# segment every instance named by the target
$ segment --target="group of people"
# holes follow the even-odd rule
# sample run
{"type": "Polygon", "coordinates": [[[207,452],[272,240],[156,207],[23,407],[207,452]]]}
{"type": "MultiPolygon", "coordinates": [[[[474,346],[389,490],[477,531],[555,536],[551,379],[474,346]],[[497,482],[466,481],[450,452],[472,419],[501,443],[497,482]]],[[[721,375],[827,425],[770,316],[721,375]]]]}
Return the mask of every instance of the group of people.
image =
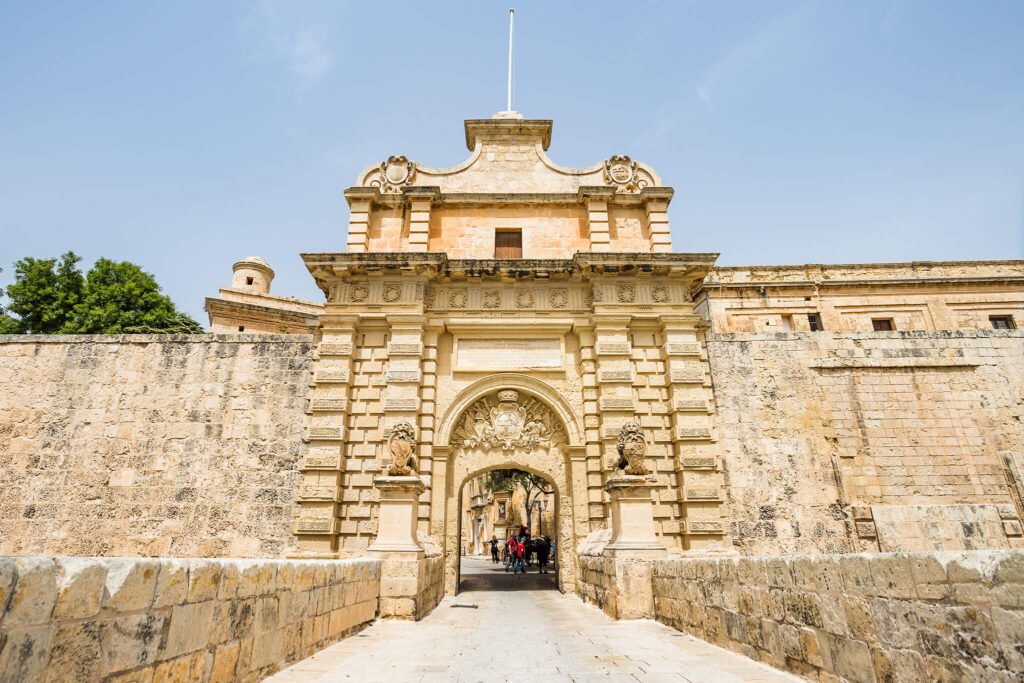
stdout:
{"type": "Polygon", "coordinates": [[[535,558],[538,568],[538,573],[549,573],[548,565],[552,550],[552,542],[549,536],[533,538],[526,527],[522,526],[517,533],[503,543],[494,535],[490,541],[492,562],[496,563],[503,562],[507,573],[511,569],[513,573],[521,572],[525,575],[527,566],[532,566],[535,558]]]}

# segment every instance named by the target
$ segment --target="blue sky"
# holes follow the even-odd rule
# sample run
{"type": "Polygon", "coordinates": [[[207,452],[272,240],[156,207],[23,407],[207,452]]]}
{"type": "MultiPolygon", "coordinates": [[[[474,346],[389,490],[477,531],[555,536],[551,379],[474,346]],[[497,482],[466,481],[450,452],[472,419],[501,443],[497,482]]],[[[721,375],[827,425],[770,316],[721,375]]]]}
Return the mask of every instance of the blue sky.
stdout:
{"type": "MultiPolygon", "coordinates": [[[[178,305],[206,324],[201,301],[231,280],[230,264],[248,254],[262,255],[277,271],[273,292],[319,299],[298,253],[344,250],[348,212],[342,192],[365,166],[398,153],[431,166],[452,166],[466,158],[461,120],[488,116],[505,107],[507,3],[487,2],[39,2],[0,2],[0,275],[0,286],[10,281],[12,262],[25,255],[48,257],[73,248],[89,263],[99,256],[136,262],[154,274],[178,305]]],[[[676,251],[721,251],[721,265],[1024,257],[1024,2],[891,0],[875,2],[517,2],[516,107],[528,117],[555,119],[550,157],[563,166],[588,166],[614,153],[650,163],[677,192],[669,212],[676,251]]]]}

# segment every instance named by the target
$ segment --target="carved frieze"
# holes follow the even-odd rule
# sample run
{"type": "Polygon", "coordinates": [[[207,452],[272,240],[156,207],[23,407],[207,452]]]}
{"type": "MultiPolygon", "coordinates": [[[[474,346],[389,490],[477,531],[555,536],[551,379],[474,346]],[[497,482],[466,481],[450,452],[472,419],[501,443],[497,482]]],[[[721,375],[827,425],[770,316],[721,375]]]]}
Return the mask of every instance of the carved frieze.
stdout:
{"type": "Polygon", "coordinates": [[[673,404],[674,409],[679,412],[708,412],[708,403],[706,399],[683,398],[676,398],[673,404]]]}
{"type": "Polygon", "coordinates": [[[337,412],[346,411],[348,402],[346,398],[316,398],[311,401],[310,407],[312,411],[337,412]]]}
{"type": "Polygon", "coordinates": [[[366,301],[369,295],[369,289],[368,285],[359,284],[351,286],[349,294],[350,301],[354,303],[361,303],[366,301]]]}
{"type": "Polygon", "coordinates": [[[353,349],[352,343],[322,343],[316,348],[321,357],[328,356],[351,356],[353,349]]]}
{"type": "Polygon", "coordinates": [[[385,284],[383,291],[383,300],[388,303],[393,303],[397,302],[402,298],[403,290],[403,286],[400,284],[385,284]]]}
{"type": "Polygon", "coordinates": [[[348,383],[351,375],[347,369],[335,369],[333,370],[319,370],[314,376],[314,380],[317,384],[340,383],[348,383]]]}
{"type": "Polygon", "coordinates": [[[501,290],[497,289],[484,290],[482,302],[484,308],[493,309],[501,308],[502,301],[501,290]]]}
{"type": "Polygon", "coordinates": [[[722,521],[710,520],[686,520],[686,531],[691,534],[720,534],[724,533],[724,525],[722,521]]]}
{"type": "Polygon", "coordinates": [[[407,370],[395,370],[389,369],[385,374],[385,381],[388,383],[413,382],[419,382],[421,378],[421,372],[419,369],[407,370]]]}
{"type": "Polygon", "coordinates": [[[300,462],[300,470],[341,470],[341,456],[339,452],[334,454],[309,454],[300,462]]]}
{"type": "Polygon", "coordinates": [[[564,289],[555,289],[550,291],[549,296],[549,303],[552,309],[565,309],[568,305],[568,290],[564,289]]]}
{"type": "Polygon", "coordinates": [[[296,534],[333,534],[337,533],[337,518],[300,517],[295,522],[294,530],[296,534]]]}

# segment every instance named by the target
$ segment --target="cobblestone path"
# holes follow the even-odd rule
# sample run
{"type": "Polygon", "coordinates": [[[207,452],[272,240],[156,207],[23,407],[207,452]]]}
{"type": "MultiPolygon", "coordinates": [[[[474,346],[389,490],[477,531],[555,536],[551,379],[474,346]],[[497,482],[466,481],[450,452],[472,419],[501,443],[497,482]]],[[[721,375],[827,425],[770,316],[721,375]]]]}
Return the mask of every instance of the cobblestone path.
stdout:
{"type": "Polygon", "coordinates": [[[457,597],[448,597],[421,622],[383,621],[300,662],[268,679],[277,683],[351,680],[402,683],[417,681],[519,681],[535,683],[578,681],[684,681],[726,683],[742,681],[796,681],[800,680],[652,621],[617,622],[573,596],[565,596],[554,590],[553,575],[512,576],[486,559],[463,559],[462,589],[457,597]]]}

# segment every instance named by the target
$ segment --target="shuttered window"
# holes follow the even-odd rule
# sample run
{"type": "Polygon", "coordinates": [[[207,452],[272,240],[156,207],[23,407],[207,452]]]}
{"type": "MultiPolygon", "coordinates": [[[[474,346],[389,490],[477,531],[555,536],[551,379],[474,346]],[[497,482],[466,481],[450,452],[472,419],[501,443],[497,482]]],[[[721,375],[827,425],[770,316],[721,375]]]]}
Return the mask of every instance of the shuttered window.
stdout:
{"type": "Polygon", "coordinates": [[[895,329],[892,319],[873,319],[872,322],[874,331],[892,331],[895,329]]]}
{"type": "Polygon", "coordinates": [[[518,230],[500,230],[495,232],[495,258],[500,259],[522,258],[522,233],[518,230]]]}

